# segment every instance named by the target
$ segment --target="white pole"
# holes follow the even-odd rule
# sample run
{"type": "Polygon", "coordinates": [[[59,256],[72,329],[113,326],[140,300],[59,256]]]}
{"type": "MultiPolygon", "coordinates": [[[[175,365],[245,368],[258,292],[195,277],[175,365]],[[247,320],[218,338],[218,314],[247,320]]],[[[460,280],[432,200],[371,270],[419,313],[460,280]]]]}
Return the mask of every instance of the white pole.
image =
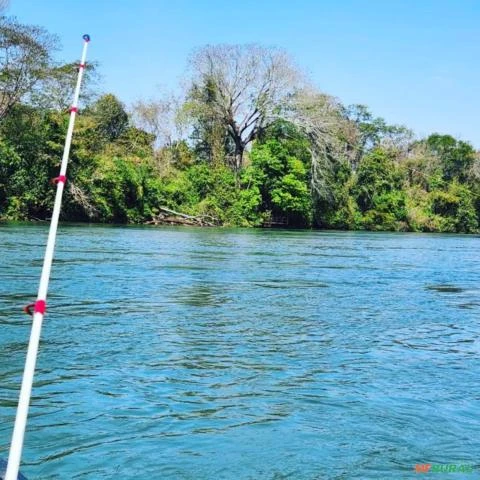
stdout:
{"type": "Polygon", "coordinates": [[[56,178],[57,187],[55,200],[40,281],[37,299],[34,305],[33,321],[22,382],[21,388],[7,466],[5,480],[17,480],[22,451],[32,387],[42,324],[46,308],[46,301],[49,281],[55,245],[56,235],[63,193],[75,119],[78,107],[78,102],[82,77],[84,72],[87,49],[90,39],[89,35],[83,35],[84,43],[78,77],[71,109],[69,123],[59,177],[56,178]]]}

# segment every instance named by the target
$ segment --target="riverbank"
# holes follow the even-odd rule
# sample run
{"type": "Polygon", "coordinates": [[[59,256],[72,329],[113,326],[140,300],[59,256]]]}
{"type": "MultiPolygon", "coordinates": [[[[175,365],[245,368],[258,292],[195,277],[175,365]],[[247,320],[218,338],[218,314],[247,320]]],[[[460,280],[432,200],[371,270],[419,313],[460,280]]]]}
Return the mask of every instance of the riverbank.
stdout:
{"type": "MultiPolygon", "coordinates": [[[[465,232],[425,230],[410,230],[406,227],[393,230],[378,228],[369,228],[346,229],[309,226],[309,227],[290,226],[286,223],[280,222],[267,222],[261,225],[241,225],[223,224],[215,219],[215,223],[193,216],[192,220],[189,219],[190,215],[182,215],[177,217],[174,215],[163,217],[157,217],[153,220],[140,223],[130,223],[79,221],[73,221],[61,219],[61,224],[66,225],[108,227],[139,227],[143,226],[148,227],[190,227],[204,229],[219,228],[224,230],[235,229],[268,230],[283,230],[321,232],[325,233],[332,232],[336,232],[367,233],[371,232],[386,233],[424,233],[431,234],[476,235],[480,234],[480,230],[465,232]]],[[[49,225],[50,219],[13,220],[3,219],[0,218],[0,225],[24,225],[28,226],[39,225],[49,225]]]]}
{"type": "MultiPolygon", "coordinates": [[[[264,131],[245,155],[242,168],[232,168],[227,157],[214,162],[204,158],[186,141],[155,150],[152,138],[133,127],[127,127],[119,137],[110,141],[98,135],[96,112],[81,116],[72,148],[71,161],[62,209],[62,219],[70,221],[128,224],[147,223],[217,225],[244,227],[276,226],[292,228],[314,228],[343,230],[402,231],[474,233],[480,230],[480,158],[469,144],[448,136],[432,135],[424,140],[410,143],[407,150],[385,145],[377,145],[361,153],[355,162],[346,158],[319,158],[313,155],[308,138],[291,123],[279,121],[264,131]]],[[[46,219],[51,215],[54,193],[50,180],[58,174],[58,152],[62,150],[66,116],[58,112],[43,112],[22,105],[0,124],[0,217],[6,220],[46,219]],[[53,141],[51,131],[60,132],[53,141]]],[[[109,96],[96,107],[113,101],[109,96]]]]}
{"type": "MultiPolygon", "coordinates": [[[[312,166],[306,152],[293,157],[298,146],[287,139],[255,144],[249,155],[249,164],[237,173],[227,166],[197,162],[160,171],[154,157],[95,156],[87,161],[74,155],[71,172],[64,195],[62,219],[70,221],[128,224],[183,224],[208,226],[313,228],[343,230],[444,232],[449,233],[479,233],[480,205],[480,183],[475,176],[465,177],[462,183],[459,178],[443,179],[438,172],[427,178],[418,176],[410,160],[398,163],[393,154],[380,150],[373,151],[365,157],[356,171],[349,168],[322,191],[312,190],[310,173],[312,166]]],[[[44,180],[31,186],[30,177],[22,166],[22,159],[4,145],[4,158],[0,157],[0,165],[14,161],[19,163],[0,187],[0,217],[6,220],[47,220],[52,208],[54,190],[47,179],[55,175],[53,168],[37,163],[38,176],[44,180]]]]}

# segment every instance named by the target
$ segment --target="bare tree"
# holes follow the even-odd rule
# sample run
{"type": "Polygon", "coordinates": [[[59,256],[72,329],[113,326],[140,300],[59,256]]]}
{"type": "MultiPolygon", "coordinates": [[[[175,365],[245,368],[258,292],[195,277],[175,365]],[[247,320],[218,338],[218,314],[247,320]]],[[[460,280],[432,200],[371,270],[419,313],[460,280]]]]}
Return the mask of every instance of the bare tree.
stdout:
{"type": "Polygon", "coordinates": [[[475,159],[472,165],[470,172],[470,178],[472,178],[478,184],[480,184],[480,151],[476,151],[475,159]]]}
{"type": "Polygon", "coordinates": [[[134,124],[139,128],[155,136],[157,146],[170,146],[181,137],[182,129],[181,119],[179,117],[179,101],[172,95],[162,97],[158,99],[142,100],[138,100],[132,105],[131,112],[134,124]]]}
{"type": "Polygon", "coordinates": [[[14,18],[8,18],[3,15],[0,19],[0,119],[4,117],[12,107],[34,88],[36,84],[50,73],[52,63],[51,54],[57,45],[57,38],[48,33],[45,29],[36,26],[22,25],[14,18]]]}
{"type": "Polygon", "coordinates": [[[283,50],[276,48],[268,48],[253,44],[246,45],[208,45],[194,52],[190,60],[192,80],[189,92],[189,105],[192,116],[203,121],[211,120],[224,126],[226,132],[234,144],[234,169],[239,170],[242,166],[245,149],[258,136],[260,132],[275,120],[281,103],[298,88],[301,77],[288,56],[283,50]]]}
{"type": "Polygon", "coordinates": [[[314,198],[324,200],[328,202],[332,201],[334,163],[347,159],[350,146],[348,141],[349,125],[342,114],[342,107],[338,100],[333,97],[319,92],[313,88],[305,88],[290,97],[285,109],[282,113],[285,119],[297,126],[306,136],[309,140],[311,156],[311,190],[314,198]]]}

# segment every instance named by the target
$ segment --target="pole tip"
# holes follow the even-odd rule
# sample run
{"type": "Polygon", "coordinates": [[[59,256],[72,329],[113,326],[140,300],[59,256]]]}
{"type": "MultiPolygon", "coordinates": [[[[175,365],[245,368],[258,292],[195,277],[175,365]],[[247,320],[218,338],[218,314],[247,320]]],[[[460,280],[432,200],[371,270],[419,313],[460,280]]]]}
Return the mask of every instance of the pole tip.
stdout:
{"type": "Polygon", "coordinates": [[[84,34],[83,37],[82,37],[85,42],[89,42],[90,40],[90,35],[86,34],[84,34]]]}

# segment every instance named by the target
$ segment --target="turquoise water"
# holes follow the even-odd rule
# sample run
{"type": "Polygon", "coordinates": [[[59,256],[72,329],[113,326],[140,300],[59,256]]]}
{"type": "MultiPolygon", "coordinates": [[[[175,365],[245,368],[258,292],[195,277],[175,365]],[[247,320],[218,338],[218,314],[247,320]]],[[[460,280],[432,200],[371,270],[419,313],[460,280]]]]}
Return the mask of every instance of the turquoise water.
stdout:
{"type": "MultiPolygon", "coordinates": [[[[59,235],[27,436],[22,469],[30,480],[77,479],[322,479],[419,478],[413,471],[416,463],[471,465],[476,474],[449,474],[448,478],[478,478],[480,470],[480,340],[480,274],[479,237],[468,236],[281,231],[63,226],[59,235]]],[[[20,309],[35,298],[47,231],[45,226],[0,226],[0,448],[0,457],[6,457],[31,321],[20,309]]]]}

